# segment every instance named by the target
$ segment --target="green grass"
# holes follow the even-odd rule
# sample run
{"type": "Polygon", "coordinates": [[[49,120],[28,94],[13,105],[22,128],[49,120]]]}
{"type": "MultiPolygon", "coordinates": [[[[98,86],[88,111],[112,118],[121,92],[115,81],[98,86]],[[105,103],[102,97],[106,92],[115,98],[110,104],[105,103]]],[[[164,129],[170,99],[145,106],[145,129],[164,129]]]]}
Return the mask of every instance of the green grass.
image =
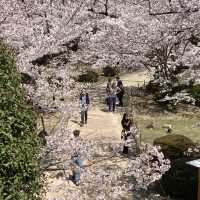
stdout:
{"type": "Polygon", "coordinates": [[[163,136],[167,134],[165,130],[165,129],[161,127],[165,124],[171,124],[173,129],[172,134],[180,134],[186,136],[191,139],[195,142],[200,142],[200,127],[194,128],[191,126],[197,122],[198,122],[198,118],[194,117],[192,118],[188,118],[180,116],[174,114],[170,114],[167,116],[156,116],[140,115],[137,117],[138,125],[141,131],[142,137],[142,141],[146,143],[152,143],[156,137],[157,138],[163,136]],[[152,122],[154,122],[155,128],[153,129],[149,129],[145,127],[151,123],[152,122]]]}

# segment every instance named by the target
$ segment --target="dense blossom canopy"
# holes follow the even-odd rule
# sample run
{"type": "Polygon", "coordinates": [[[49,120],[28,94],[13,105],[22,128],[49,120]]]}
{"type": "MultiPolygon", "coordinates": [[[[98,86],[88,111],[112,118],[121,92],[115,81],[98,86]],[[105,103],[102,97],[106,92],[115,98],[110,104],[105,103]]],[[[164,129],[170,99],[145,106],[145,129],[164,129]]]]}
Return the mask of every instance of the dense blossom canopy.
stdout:
{"type": "Polygon", "coordinates": [[[23,0],[2,0],[0,3],[0,37],[12,46],[16,52],[18,65],[20,71],[26,72],[36,79],[36,87],[26,85],[26,88],[34,103],[47,108],[47,101],[57,92],[59,97],[69,95],[69,91],[75,87],[73,79],[75,64],[88,64],[95,68],[104,66],[108,63],[124,66],[156,68],[162,68],[162,75],[159,81],[165,85],[167,73],[177,65],[193,67],[199,65],[199,42],[200,4],[198,0],[180,0],[176,1],[166,0],[103,0],[87,0],[83,1],[79,0],[75,1],[71,0],[33,0],[29,1],[23,0]],[[49,65],[48,70],[45,66],[49,65]],[[44,95],[44,90],[47,91],[44,95]]]}

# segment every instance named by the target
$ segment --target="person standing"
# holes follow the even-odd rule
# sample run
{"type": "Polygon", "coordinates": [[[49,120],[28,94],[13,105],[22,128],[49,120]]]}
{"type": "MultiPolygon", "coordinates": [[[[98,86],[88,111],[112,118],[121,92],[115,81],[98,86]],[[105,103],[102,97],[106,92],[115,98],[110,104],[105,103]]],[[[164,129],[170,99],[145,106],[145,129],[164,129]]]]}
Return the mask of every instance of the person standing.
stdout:
{"type": "Polygon", "coordinates": [[[124,113],[123,117],[121,121],[121,124],[124,131],[130,131],[131,123],[131,121],[128,116],[128,113],[124,113]]]}
{"type": "Polygon", "coordinates": [[[123,102],[124,90],[123,84],[119,77],[116,77],[117,82],[117,86],[118,90],[117,93],[117,97],[119,101],[119,106],[123,106],[123,102]]]}
{"type": "Polygon", "coordinates": [[[87,124],[88,114],[88,109],[90,102],[89,94],[84,91],[82,91],[82,93],[80,95],[80,102],[81,118],[81,126],[85,124],[87,124]]]}
{"type": "Polygon", "coordinates": [[[123,153],[127,155],[130,147],[132,146],[133,141],[132,137],[131,126],[133,126],[133,123],[131,119],[129,118],[128,113],[124,113],[123,117],[121,121],[121,124],[123,129],[122,131],[121,138],[123,141],[123,153]]]}
{"type": "Polygon", "coordinates": [[[114,112],[115,111],[116,99],[117,95],[116,97],[117,93],[117,87],[116,82],[112,82],[111,89],[111,93],[112,107],[112,111],[114,112]]]}
{"type": "Polygon", "coordinates": [[[106,98],[106,104],[107,102],[109,113],[111,111],[112,105],[112,86],[111,79],[109,78],[107,83],[106,90],[107,97],[106,98]]]}

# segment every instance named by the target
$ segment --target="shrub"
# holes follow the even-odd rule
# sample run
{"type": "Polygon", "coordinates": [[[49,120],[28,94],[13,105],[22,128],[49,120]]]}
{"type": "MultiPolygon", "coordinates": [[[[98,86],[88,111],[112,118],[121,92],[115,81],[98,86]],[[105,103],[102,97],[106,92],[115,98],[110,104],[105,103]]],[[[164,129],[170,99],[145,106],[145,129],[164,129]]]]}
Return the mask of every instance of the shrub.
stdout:
{"type": "Polygon", "coordinates": [[[194,145],[194,143],[188,138],[184,136],[180,135],[175,135],[171,134],[173,135],[169,135],[156,139],[154,142],[155,145],[160,145],[164,154],[166,158],[169,158],[171,162],[171,166],[170,170],[163,175],[161,182],[165,191],[172,197],[175,198],[180,198],[186,200],[195,200],[196,198],[197,190],[196,185],[197,187],[197,170],[193,167],[190,166],[185,163],[189,161],[194,159],[190,157],[186,157],[184,153],[188,148],[194,145]]]}
{"type": "Polygon", "coordinates": [[[112,77],[117,75],[118,73],[119,75],[119,68],[110,66],[105,66],[107,67],[103,68],[103,72],[104,76],[108,77],[112,77]]]}
{"type": "Polygon", "coordinates": [[[42,184],[41,184],[39,167],[38,156],[40,148],[40,142],[36,132],[36,121],[37,117],[32,108],[27,105],[24,99],[22,91],[20,87],[21,77],[17,71],[13,57],[4,44],[0,44],[0,89],[1,93],[0,104],[0,175],[0,195],[1,199],[10,200],[34,200],[39,199],[39,195],[42,184]]]}
{"type": "Polygon", "coordinates": [[[192,141],[188,138],[182,135],[174,134],[170,135],[168,135],[158,138],[154,140],[154,145],[158,145],[162,147],[162,150],[165,155],[166,158],[171,159],[176,159],[182,157],[184,157],[184,152],[190,147],[194,145],[193,141],[192,141]]]}
{"type": "Polygon", "coordinates": [[[145,91],[151,94],[154,94],[159,92],[160,90],[159,85],[154,83],[153,81],[149,81],[150,82],[147,84],[145,89],[147,90],[145,91]]]}
{"type": "Polygon", "coordinates": [[[182,157],[171,162],[171,169],[163,175],[161,182],[167,194],[168,194],[173,198],[180,198],[184,200],[196,200],[197,198],[198,173],[197,172],[198,169],[187,164],[186,164],[190,159],[182,157]]]}
{"type": "Polygon", "coordinates": [[[196,85],[195,85],[191,87],[188,91],[191,95],[196,101],[196,105],[200,105],[200,84],[196,85]]]}
{"type": "Polygon", "coordinates": [[[80,82],[97,82],[98,81],[98,77],[99,77],[98,73],[97,73],[93,71],[87,71],[86,73],[79,75],[78,80],[80,82]]]}

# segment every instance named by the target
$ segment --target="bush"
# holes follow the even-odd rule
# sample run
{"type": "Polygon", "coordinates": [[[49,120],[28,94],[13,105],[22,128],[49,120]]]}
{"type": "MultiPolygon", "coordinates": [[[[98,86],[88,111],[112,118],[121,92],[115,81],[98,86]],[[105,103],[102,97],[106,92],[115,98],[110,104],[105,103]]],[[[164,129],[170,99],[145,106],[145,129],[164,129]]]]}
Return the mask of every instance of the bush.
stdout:
{"type": "Polygon", "coordinates": [[[98,73],[97,73],[93,71],[87,71],[87,72],[81,75],[79,75],[78,80],[80,82],[97,82],[98,81],[98,77],[99,77],[98,73]]]}
{"type": "Polygon", "coordinates": [[[180,198],[186,200],[196,200],[197,190],[196,185],[197,187],[197,170],[193,167],[190,166],[185,163],[189,161],[194,159],[193,158],[184,156],[184,152],[189,148],[195,144],[188,138],[184,136],[180,135],[175,135],[171,134],[173,135],[169,135],[156,139],[154,142],[155,145],[160,145],[165,156],[165,157],[170,159],[171,161],[171,166],[170,170],[163,175],[161,182],[165,191],[173,198],[180,198]]]}
{"type": "Polygon", "coordinates": [[[190,147],[194,145],[193,141],[192,141],[188,138],[182,135],[174,134],[170,135],[168,135],[158,138],[154,140],[154,145],[158,145],[161,146],[163,152],[165,156],[166,157],[171,160],[172,159],[176,159],[182,157],[184,157],[184,152],[190,147]]]}
{"type": "Polygon", "coordinates": [[[161,182],[167,194],[168,194],[173,198],[180,198],[184,200],[195,200],[197,199],[197,195],[198,175],[198,169],[187,164],[186,163],[191,159],[185,158],[183,157],[172,161],[171,164],[171,169],[163,175],[161,182]]]}
{"type": "Polygon", "coordinates": [[[0,89],[1,93],[0,104],[0,175],[0,195],[1,199],[10,200],[35,200],[40,199],[38,196],[41,190],[42,184],[41,184],[39,167],[38,156],[40,148],[40,142],[36,132],[36,123],[37,117],[31,108],[25,102],[21,88],[20,89],[21,75],[17,71],[13,57],[4,44],[0,44],[0,89]]]}
{"type": "Polygon", "coordinates": [[[153,81],[148,81],[150,82],[147,84],[145,89],[147,90],[145,91],[151,94],[154,94],[159,92],[160,90],[160,89],[159,85],[154,83],[153,81]]]}
{"type": "Polygon", "coordinates": [[[200,83],[199,85],[195,85],[191,87],[188,91],[191,95],[196,101],[196,105],[200,105],[200,83]]]}
{"type": "Polygon", "coordinates": [[[103,72],[104,76],[108,77],[112,77],[117,75],[118,73],[119,75],[119,68],[110,66],[105,66],[107,67],[103,68],[103,72]]]}

